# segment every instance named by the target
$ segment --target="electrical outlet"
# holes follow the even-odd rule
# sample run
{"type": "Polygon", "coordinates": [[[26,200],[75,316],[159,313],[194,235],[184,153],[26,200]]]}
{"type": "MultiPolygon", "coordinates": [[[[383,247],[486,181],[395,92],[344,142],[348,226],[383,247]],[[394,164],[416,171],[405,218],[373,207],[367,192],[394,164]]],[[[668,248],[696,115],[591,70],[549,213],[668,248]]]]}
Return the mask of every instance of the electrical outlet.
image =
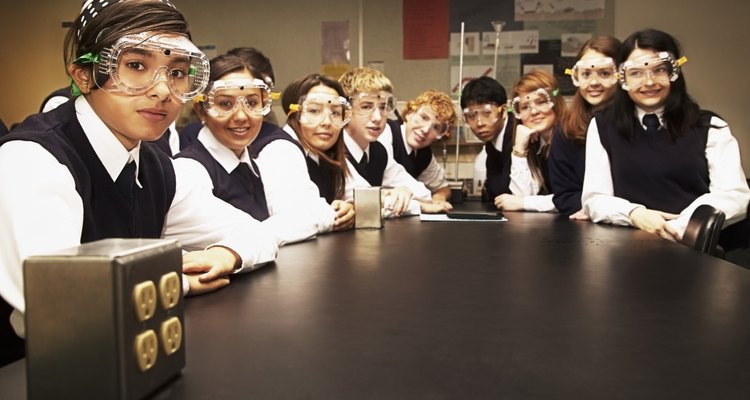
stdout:
{"type": "Polygon", "coordinates": [[[168,310],[178,304],[181,294],[180,288],[181,282],[179,275],[175,272],[170,272],[161,276],[159,285],[160,295],[163,307],[168,310]]]}
{"type": "Polygon", "coordinates": [[[156,333],[152,330],[148,330],[136,336],[135,343],[135,348],[138,365],[141,371],[144,372],[153,367],[156,363],[158,352],[157,350],[158,346],[156,333]]]}
{"type": "Polygon", "coordinates": [[[150,319],[154,315],[156,308],[156,288],[154,282],[149,280],[150,281],[144,281],[134,286],[133,291],[133,300],[137,317],[140,322],[150,319]]]}
{"type": "Polygon", "coordinates": [[[181,345],[182,337],[182,327],[179,318],[175,317],[171,317],[162,323],[161,328],[161,334],[162,344],[166,355],[171,355],[178,351],[181,345]]]}

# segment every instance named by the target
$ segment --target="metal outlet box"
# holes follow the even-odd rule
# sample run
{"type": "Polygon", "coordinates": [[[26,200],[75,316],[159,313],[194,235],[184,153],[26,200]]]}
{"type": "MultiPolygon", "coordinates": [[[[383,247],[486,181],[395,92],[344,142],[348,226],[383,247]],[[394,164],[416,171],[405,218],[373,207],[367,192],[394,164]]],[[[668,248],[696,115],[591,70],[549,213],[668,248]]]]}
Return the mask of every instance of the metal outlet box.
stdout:
{"type": "Polygon", "coordinates": [[[367,187],[365,188],[354,188],[354,195],[355,219],[355,228],[382,228],[383,224],[382,202],[381,187],[367,187]]]}
{"type": "Polygon", "coordinates": [[[180,245],[175,240],[146,239],[106,239],[45,255],[29,257],[24,263],[27,386],[29,399],[74,398],[118,399],[142,399],[178,375],[185,365],[184,304],[182,289],[182,254],[180,245]]]}

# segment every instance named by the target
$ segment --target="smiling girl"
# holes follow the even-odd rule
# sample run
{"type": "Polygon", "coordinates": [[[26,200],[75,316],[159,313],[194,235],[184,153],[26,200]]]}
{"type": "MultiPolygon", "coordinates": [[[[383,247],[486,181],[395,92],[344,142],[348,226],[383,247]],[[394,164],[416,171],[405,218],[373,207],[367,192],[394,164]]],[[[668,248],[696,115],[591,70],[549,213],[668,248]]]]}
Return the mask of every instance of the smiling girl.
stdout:
{"type": "MultiPolygon", "coordinates": [[[[738,145],[726,122],[711,112],[702,110],[688,94],[681,66],[686,60],[681,54],[676,40],[666,33],[648,28],[633,34],[624,41],[616,59],[621,90],[617,90],[612,107],[596,115],[589,127],[586,148],[586,169],[582,195],[583,209],[595,221],[636,227],[670,240],[680,240],[694,209],[703,203],[711,205],[726,213],[726,226],[745,219],[750,194],[741,165],[738,145]]],[[[725,244],[730,236],[721,234],[720,244],[725,244]]]]}

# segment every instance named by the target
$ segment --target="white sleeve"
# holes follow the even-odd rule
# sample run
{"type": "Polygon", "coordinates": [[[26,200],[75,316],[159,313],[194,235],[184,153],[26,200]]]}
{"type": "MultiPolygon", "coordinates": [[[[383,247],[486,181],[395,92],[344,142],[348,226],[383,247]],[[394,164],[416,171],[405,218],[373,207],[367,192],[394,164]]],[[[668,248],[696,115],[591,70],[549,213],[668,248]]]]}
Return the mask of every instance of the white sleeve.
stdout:
{"type": "Polygon", "coordinates": [[[641,205],[630,202],[622,198],[614,196],[613,183],[608,155],[601,143],[597,125],[594,118],[589,125],[586,142],[586,162],[582,194],[582,203],[584,212],[590,217],[593,222],[603,222],[625,226],[632,225],[629,216],[630,212],[641,205]]]}
{"type": "Polygon", "coordinates": [[[431,201],[431,192],[424,184],[418,181],[411,176],[402,165],[399,164],[389,155],[383,178],[383,186],[397,187],[404,186],[411,190],[414,198],[420,200],[431,201]]]}
{"type": "Polygon", "coordinates": [[[28,256],[42,254],[79,245],[82,230],[83,216],[83,207],[81,199],[76,190],[74,180],[67,167],[59,163],[54,156],[37,143],[19,140],[8,142],[0,147],[0,222],[0,294],[12,307],[23,313],[25,309],[23,287],[22,262],[28,256]]]}
{"type": "Polygon", "coordinates": [[[286,140],[275,140],[264,147],[255,161],[256,161],[263,184],[270,215],[268,225],[273,225],[283,243],[298,241],[308,239],[318,233],[328,232],[332,229],[335,216],[334,210],[320,194],[317,185],[310,179],[304,155],[296,145],[286,140]]]}
{"type": "Polygon", "coordinates": [[[519,196],[529,196],[536,195],[540,189],[539,183],[534,178],[528,164],[528,159],[525,157],[519,157],[515,155],[511,155],[510,188],[512,194],[519,196]]]}
{"type": "Polygon", "coordinates": [[[553,202],[553,193],[548,195],[539,195],[523,196],[523,206],[525,211],[546,212],[555,212],[557,211],[553,202]]]}
{"type": "Polygon", "coordinates": [[[445,170],[437,162],[434,156],[431,159],[430,163],[424,171],[419,176],[417,180],[421,182],[433,193],[439,189],[449,186],[445,176],[445,170]]]}
{"type": "Polygon", "coordinates": [[[739,147],[726,122],[714,116],[710,124],[721,128],[709,128],[705,153],[709,172],[709,192],[698,197],[686,208],[680,214],[680,218],[667,222],[683,233],[692,214],[699,205],[708,204],[724,212],[726,216],[725,226],[745,219],[750,198],[750,192],[741,164],[739,147]]]}
{"type": "Polygon", "coordinates": [[[278,251],[277,239],[269,229],[246,213],[215,197],[205,183],[205,179],[208,175],[203,166],[193,160],[181,158],[173,160],[176,182],[176,189],[174,198],[166,218],[163,237],[177,239],[186,250],[202,250],[208,247],[219,245],[231,248],[242,258],[242,268],[235,272],[251,270],[274,260],[278,251]]]}

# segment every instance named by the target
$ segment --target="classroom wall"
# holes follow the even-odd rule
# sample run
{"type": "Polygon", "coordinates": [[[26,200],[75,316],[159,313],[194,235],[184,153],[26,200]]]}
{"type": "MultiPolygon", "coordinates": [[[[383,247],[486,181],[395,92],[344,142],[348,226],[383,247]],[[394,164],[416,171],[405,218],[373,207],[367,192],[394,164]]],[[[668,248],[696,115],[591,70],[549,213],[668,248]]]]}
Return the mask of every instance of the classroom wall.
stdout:
{"type": "MultiPolygon", "coordinates": [[[[614,34],[622,39],[637,28],[654,27],[670,32],[680,40],[689,61],[684,67],[690,92],[703,107],[717,112],[728,121],[741,146],[744,170],[750,172],[750,114],[746,110],[750,104],[750,86],[746,72],[750,63],[750,53],[744,51],[750,17],[750,2],[739,0],[723,0],[687,3],[681,0],[613,0],[615,9],[614,34]]],[[[194,40],[197,44],[214,44],[219,53],[236,46],[255,46],[272,59],[279,90],[290,81],[320,68],[321,21],[349,20],[350,27],[352,66],[358,65],[359,1],[310,0],[263,1],[220,0],[173,0],[191,23],[194,40]]],[[[65,32],[61,27],[62,21],[75,18],[82,0],[28,0],[3,3],[2,14],[6,17],[0,27],[3,40],[0,45],[3,96],[0,97],[0,117],[9,125],[38,110],[41,101],[51,91],[68,83],[62,63],[62,44],[65,32]]],[[[428,88],[447,89],[450,77],[448,60],[402,60],[402,0],[361,0],[363,8],[364,61],[383,61],[385,73],[394,81],[397,98],[408,99],[428,88]]]]}

